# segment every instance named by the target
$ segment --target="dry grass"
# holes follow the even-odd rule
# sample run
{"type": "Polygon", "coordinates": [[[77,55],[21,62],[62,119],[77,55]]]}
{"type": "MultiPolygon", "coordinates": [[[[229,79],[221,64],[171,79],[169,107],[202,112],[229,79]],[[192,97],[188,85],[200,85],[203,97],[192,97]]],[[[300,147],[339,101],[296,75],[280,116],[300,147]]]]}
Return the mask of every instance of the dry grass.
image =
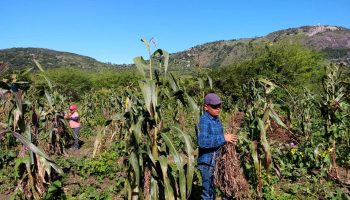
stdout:
{"type": "MultiPolygon", "coordinates": [[[[247,181],[241,169],[240,164],[239,156],[236,151],[235,144],[226,143],[221,149],[221,154],[218,158],[216,163],[214,175],[215,179],[214,180],[215,185],[219,188],[226,197],[234,197],[237,199],[250,199],[249,190],[249,186],[247,181]]],[[[229,124],[230,129],[233,134],[237,134],[245,113],[239,112],[234,114],[230,117],[229,124]]]]}

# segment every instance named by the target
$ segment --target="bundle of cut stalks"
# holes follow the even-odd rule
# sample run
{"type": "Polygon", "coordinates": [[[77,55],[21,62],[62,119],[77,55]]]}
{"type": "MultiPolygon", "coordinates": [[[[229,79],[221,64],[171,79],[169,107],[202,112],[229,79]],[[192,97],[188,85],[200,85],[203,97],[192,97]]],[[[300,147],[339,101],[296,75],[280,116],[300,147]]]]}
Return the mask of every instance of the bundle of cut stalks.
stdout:
{"type": "MultiPolygon", "coordinates": [[[[250,199],[249,190],[249,186],[247,181],[242,171],[241,170],[239,156],[236,151],[235,144],[227,143],[221,148],[221,152],[219,157],[217,158],[216,163],[214,174],[214,180],[215,186],[219,188],[223,194],[227,197],[234,197],[237,199],[250,199]]],[[[237,134],[238,131],[241,125],[241,121],[243,120],[244,116],[244,112],[237,112],[230,117],[229,122],[229,128],[232,134],[237,134]]]]}

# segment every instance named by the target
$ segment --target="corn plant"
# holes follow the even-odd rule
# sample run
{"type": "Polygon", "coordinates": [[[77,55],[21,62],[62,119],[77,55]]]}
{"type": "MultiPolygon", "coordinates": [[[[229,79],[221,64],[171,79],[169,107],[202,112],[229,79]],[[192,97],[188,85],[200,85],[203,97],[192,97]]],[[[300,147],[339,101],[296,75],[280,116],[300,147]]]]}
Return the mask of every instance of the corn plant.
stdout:
{"type": "Polygon", "coordinates": [[[300,129],[300,130],[306,141],[312,140],[313,126],[317,125],[316,118],[319,117],[318,113],[318,109],[315,95],[312,94],[311,91],[304,87],[304,91],[300,94],[290,94],[289,92],[290,102],[286,103],[286,107],[288,112],[288,117],[291,122],[290,128],[296,130],[300,129]]]}
{"type": "Polygon", "coordinates": [[[250,151],[254,166],[255,170],[255,174],[254,178],[256,186],[256,190],[259,198],[262,198],[262,164],[264,164],[266,169],[269,170],[272,164],[272,156],[271,152],[270,145],[267,139],[267,129],[269,128],[271,119],[281,126],[286,127],[277,114],[274,109],[274,105],[271,98],[270,94],[277,86],[269,80],[260,78],[258,81],[252,80],[247,84],[243,84],[243,92],[245,100],[246,106],[246,110],[245,110],[249,133],[248,138],[250,141],[250,151]]]}
{"type": "MultiPolygon", "coordinates": [[[[68,141],[72,139],[72,135],[64,118],[64,111],[68,107],[67,102],[67,98],[63,95],[58,92],[47,76],[45,76],[45,72],[42,66],[34,58],[34,61],[39,70],[39,76],[43,76],[48,86],[40,90],[32,92],[33,97],[30,98],[34,100],[32,109],[33,111],[32,122],[36,126],[35,132],[37,132],[40,127],[44,133],[42,134],[45,140],[38,140],[40,146],[47,148],[47,151],[51,154],[59,155],[66,154],[65,147],[68,141]],[[36,96],[38,93],[43,94],[41,99],[36,97],[36,96]]],[[[36,135],[38,138],[38,132],[36,135]]]]}
{"type": "Polygon", "coordinates": [[[37,131],[37,127],[33,119],[37,117],[36,113],[31,109],[33,104],[26,99],[26,87],[29,83],[28,82],[18,81],[17,76],[13,74],[11,80],[1,81],[1,88],[4,93],[8,94],[11,104],[10,109],[7,114],[7,125],[5,130],[0,135],[6,132],[10,133],[19,141],[23,144],[21,147],[20,152],[16,161],[17,177],[19,178],[17,190],[23,193],[27,199],[38,199],[42,197],[51,181],[51,177],[53,174],[52,167],[58,174],[63,174],[62,169],[58,166],[55,163],[46,153],[37,146],[38,142],[36,138],[37,131]]]}
{"type": "Polygon", "coordinates": [[[336,159],[336,154],[338,145],[342,143],[343,137],[344,139],[348,135],[349,129],[346,125],[346,120],[345,116],[344,109],[346,105],[345,98],[346,92],[345,94],[346,85],[349,84],[342,81],[342,70],[344,66],[341,64],[331,64],[326,67],[326,74],[322,81],[323,91],[321,102],[319,102],[319,106],[322,116],[324,123],[324,128],[326,143],[325,147],[327,150],[327,154],[329,155],[330,161],[328,172],[331,177],[337,179],[339,178],[336,159]]]}
{"type": "Polygon", "coordinates": [[[82,105],[80,111],[82,116],[81,119],[81,123],[86,124],[84,125],[90,126],[91,124],[91,119],[93,119],[97,112],[97,107],[95,102],[96,102],[97,97],[96,92],[87,92],[82,99],[82,105]]]}
{"type": "Polygon", "coordinates": [[[126,131],[126,127],[130,127],[125,123],[127,123],[126,118],[124,115],[128,116],[132,116],[130,113],[130,109],[132,105],[136,105],[133,100],[129,99],[134,97],[132,97],[134,92],[129,88],[125,91],[120,92],[112,90],[105,90],[102,94],[98,92],[93,95],[88,95],[83,99],[91,99],[88,101],[84,100],[83,107],[83,115],[90,112],[90,110],[86,109],[84,105],[90,106],[91,104],[95,112],[95,116],[86,117],[85,116],[85,120],[94,120],[93,117],[95,117],[96,121],[96,113],[100,113],[99,115],[104,119],[89,125],[93,125],[97,133],[94,143],[93,157],[105,147],[113,142],[117,140],[124,140],[124,136],[126,131]],[[102,97],[108,100],[103,100],[103,103],[97,101],[102,97]]]}
{"type": "Polygon", "coordinates": [[[143,98],[141,102],[140,112],[134,112],[132,117],[135,121],[130,124],[130,132],[129,143],[131,151],[129,158],[129,176],[127,184],[130,187],[129,192],[129,199],[138,199],[143,197],[145,199],[187,199],[191,192],[194,169],[194,159],[191,138],[177,126],[168,127],[164,124],[163,113],[165,99],[170,95],[181,103],[181,99],[186,99],[186,103],[190,101],[190,97],[180,90],[175,79],[172,75],[168,75],[168,62],[169,56],[167,52],[161,49],[156,50],[151,54],[149,42],[142,38],[142,40],[148,50],[150,60],[146,61],[141,57],[136,57],[134,60],[138,70],[143,77],[139,84],[143,98]],[[183,140],[185,156],[175,148],[173,140],[168,135],[169,130],[178,133],[183,140]],[[170,81],[169,83],[172,89],[170,93],[167,87],[166,80],[170,81]]]}

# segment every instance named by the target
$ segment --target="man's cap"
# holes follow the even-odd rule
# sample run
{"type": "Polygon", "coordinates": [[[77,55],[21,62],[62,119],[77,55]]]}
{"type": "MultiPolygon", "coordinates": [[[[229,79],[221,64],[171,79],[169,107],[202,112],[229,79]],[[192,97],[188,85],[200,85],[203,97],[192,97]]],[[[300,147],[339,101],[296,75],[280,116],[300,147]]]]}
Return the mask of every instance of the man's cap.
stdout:
{"type": "Polygon", "coordinates": [[[219,96],[214,93],[210,93],[206,95],[204,99],[204,104],[217,105],[221,104],[222,102],[219,96]]]}
{"type": "Polygon", "coordinates": [[[69,108],[71,110],[77,110],[77,105],[73,104],[74,105],[70,105],[69,108]]]}

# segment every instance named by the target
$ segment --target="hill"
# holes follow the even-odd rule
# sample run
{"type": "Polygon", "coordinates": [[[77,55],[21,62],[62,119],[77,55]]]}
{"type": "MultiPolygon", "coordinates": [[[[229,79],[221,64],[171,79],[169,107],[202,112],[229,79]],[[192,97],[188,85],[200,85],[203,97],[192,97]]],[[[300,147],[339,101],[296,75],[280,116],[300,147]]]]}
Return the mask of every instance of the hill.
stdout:
{"type": "Polygon", "coordinates": [[[128,65],[115,65],[107,63],[100,62],[93,58],[72,53],[66,52],[62,52],[48,49],[40,48],[12,48],[0,50],[0,61],[8,63],[11,69],[18,69],[35,66],[33,59],[34,58],[39,61],[40,64],[46,68],[65,67],[75,67],[83,69],[92,70],[97,70],[106,68],[125,67],[128,65]]]}
{"type": "MultiPolygon", "coordinates": [[[[217,41],[195,46],[189,49],[180,52],[174,53],[170,55],[170,65],[172,69],[190,69],[194,67],[218,67],[227,65],[238,60],[249,58],[253,52],[253,48],[267,44],[272,44],[283,40],[290,42],[298,43],[304,46],[324,53],[328,59],[337,62],[341,61],[346,63],[350,63],[350,29],[338,26],[319,25],[321,26],[306,26],[295,28],[291,28],[274,32],[262,37],[239,39],[217,41]]],[[[92,70],[97,70],[103,68],[130,67],[133,65],[115,65],[107,63],[103,63],[98,61],[93,58],[72,53],[56,51],[48,49],[38,48],[12,48],[0,50],[0,61],[8,63],[11,68],[34,67],[32,59],[34,56],[44,67],[75,67],[92,70]]]]}
{"type": "Polygon", "coordinates": [[[350,29],[338,26],[302,26],[304,27],[286,29],[274,32],[262,37],[233,40],[225,40],[208,43],[196,46],[184,51],[172,54],[171,62],[174,65],[181,68],[189,68],[197,66],[206,67],[216,67],[228,65],[236,60],[249,58],[252,53],[252,48],[261,45],[272,44],[282,40],[301,44],[307,48],[310,48],[324,53],[328,59],[338,62],[342,61],[350,64],[350,29]]]}

